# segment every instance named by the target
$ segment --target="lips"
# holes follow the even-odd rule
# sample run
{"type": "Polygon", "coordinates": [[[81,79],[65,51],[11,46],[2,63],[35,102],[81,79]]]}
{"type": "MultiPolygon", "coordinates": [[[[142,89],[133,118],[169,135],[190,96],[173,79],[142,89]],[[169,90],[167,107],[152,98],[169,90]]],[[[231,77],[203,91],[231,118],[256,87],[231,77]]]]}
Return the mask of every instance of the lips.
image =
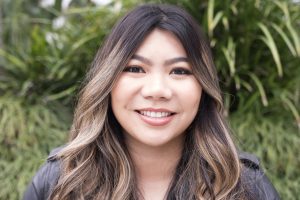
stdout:
{"type": "Polygon", "coordinates": [[[147,111],[139,111],[140,114],[148,117],[156,118],[160,118],[167,117],[173,114],[170,112],[163,112],[147,111]]]}
{"type": "Polygon", "coordinates": [[[172,112],[166,109],[156,109],[150,108],[148,109],[136,110],[136,111],[139,115],[140,118],[147,124],[153,126],[162,126],[166,125],[170,122],[171,122],[173,118],[176,113],[174,112],[172,112]]]}

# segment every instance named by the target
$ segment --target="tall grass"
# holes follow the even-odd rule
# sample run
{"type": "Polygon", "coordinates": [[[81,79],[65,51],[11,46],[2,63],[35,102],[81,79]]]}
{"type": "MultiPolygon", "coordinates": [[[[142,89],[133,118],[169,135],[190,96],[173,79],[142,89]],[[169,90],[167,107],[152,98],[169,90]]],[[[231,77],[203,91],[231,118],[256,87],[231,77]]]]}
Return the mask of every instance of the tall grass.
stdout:
{"type": "MultiPolygon", "coordinates": [[[[84,1],[72,1],[68,10],[63,10],[59,1],[53,6],[43,8],[37,5],[36,1],[5,0],[0,2],[2,17],[0,21],[2,33],[0,53],[0,199],[19,199],[26,185],[52,148],[64,144],[72,118],[73,107],[76,102],[76,93],[87,68],[96,51],[118,17],[136,4],[136,0],[115,1],[105,6],[98,7],[84,1]],[[121,2],[121,9],[117,8],[121,2]]],[[[261,163],[283,199],[299,199],[300,175],[300,159],[298,155],[300,151],[300,45],[300,5],[287,0],[275,1],[251,0],[247,1],[237,0],[200,0],[190,1],[160,0],[159,2],[177,4],[186,8],[199,22],[209,37],[219,75],[226,107],[225,114],[229,119],[238,144],[242,149],[256,154],[261,159],[261,163]]]]}

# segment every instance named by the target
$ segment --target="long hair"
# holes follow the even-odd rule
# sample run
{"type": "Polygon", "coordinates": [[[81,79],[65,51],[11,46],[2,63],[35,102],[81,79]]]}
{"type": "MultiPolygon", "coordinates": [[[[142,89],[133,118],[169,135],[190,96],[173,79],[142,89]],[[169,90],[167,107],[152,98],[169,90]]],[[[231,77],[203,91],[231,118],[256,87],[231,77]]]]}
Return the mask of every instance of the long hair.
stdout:
{"type": "Polygon", "coordinates": [[[198,25],[188,13],[180,8],[169,5],[146,4],[136,8],[123,17],[115,26],[102,47],[97,53],[86,78],[85,84],[81,91],[70,134],[70,141],[66,146],[57,156],[61,163],[60,177],[50,197],[51,200],[87,199],[120,200],[132,200],[141,198],[138,191],[133,164],[125,144],[120,125],[115,118],[110,105],[110,93],[114,83],[146,36],[154,29],[161,29],[173,33],[179,40],[183,46],[191,63],[193,73],[203,89],[199,110],[194,120],[187,130],[182,156],[178,165],[166,198],[170,200],[214,199],[218,200],[233,199],[245,199],[244,191],[240,180],[241,166],[236,149],[222,115],[223,109],[222,99],[215,68],[213,62],[210,47],[198,25]]]}

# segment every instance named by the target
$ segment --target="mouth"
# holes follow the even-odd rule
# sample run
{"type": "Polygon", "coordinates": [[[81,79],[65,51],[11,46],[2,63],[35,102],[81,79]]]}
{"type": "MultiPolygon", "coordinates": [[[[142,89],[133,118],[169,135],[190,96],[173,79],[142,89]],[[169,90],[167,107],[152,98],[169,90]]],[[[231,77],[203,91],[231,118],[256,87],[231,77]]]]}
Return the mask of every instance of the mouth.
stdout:
{"type": "Polygon", "coordinates": [[[163,118],[168,117],[175,114],[174,112],[164,111],[158,111],[142,110],[137,110],[135,111],[141,115],[148,117],[155,118],[163,118]]]}
{"type": "Polygon", "coordinates": [[[141,120],[145,122],[147,124],[151,126],[160,127],[164,126],[170,123],[174,118],[174,115],[177,113],[164,109],[155,109],[149,108],[151,109],[135,110],[135,112],[139,115],[141,120]]]}
{"type": "Polygon", "coordinates": [[[164,126],[168,124],[173,121],[174,121],[175,116],[177,113],[167,109],[163,108],[144,108],[142,109],[134,110],[139,116],[142,121],[151,126],[160,127],[164,126]]]}

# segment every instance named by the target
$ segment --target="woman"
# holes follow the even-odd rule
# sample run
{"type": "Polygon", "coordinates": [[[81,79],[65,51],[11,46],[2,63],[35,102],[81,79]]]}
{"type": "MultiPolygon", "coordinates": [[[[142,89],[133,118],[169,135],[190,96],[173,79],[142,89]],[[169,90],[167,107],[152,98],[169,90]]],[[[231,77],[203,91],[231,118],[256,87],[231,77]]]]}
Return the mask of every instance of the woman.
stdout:
{"type": "Polygon", "coordinates": [[[276,191],[261,170],[256,159],[247,154],[238,153],[222,115],[223,104],[216,73],[209,46],[194,19],[180,8],[168,5],[143,5],[133,10],[118,22],[97,54],[88,75],[78,103],[71,132],[70,142],[62,148],[54,150],[50,155],[47,162],[38,172],[25,194],[24,199],[47,199],[56,200],[79,199],[129,200],[134,199],[156,200],[166,199],[170,200],[209,199],[279,199],[276,191]]]}

